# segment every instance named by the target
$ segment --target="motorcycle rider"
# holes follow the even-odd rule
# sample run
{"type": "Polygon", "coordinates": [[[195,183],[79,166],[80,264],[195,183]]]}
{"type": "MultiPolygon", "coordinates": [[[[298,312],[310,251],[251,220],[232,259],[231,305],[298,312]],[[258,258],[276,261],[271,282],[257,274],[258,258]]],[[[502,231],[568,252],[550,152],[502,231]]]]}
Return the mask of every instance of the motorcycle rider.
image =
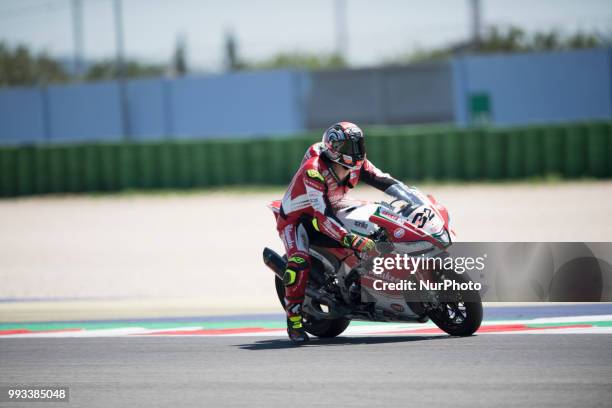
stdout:
{"type": "Polygon", "coordinates": [[[347,231],[333,212],[349,190],[355,187],[360,180],[380,190],[384,191],[400,182],[375,167],[366,157],[366,149],[363,131],[356,125],[349,122],[339,122],[328,128],[323,135],[321,142],[313,144],[307,151],[283,198],[277,223],[277,229],[285,247],[287,256],[287,264],[283,279],[285,290],[285,306],[287,317],[287,330],[289,338],[296,343],[306,342],[309,338],[303,327],[302,314],[302,305],[309,274],[311,262],[308,250],[308,236],[304,224],[309,223],[318,231],[337,241],[341,245],[359,252],[368,252],[374,249],[375,245],[371,239],[347,231]]]}

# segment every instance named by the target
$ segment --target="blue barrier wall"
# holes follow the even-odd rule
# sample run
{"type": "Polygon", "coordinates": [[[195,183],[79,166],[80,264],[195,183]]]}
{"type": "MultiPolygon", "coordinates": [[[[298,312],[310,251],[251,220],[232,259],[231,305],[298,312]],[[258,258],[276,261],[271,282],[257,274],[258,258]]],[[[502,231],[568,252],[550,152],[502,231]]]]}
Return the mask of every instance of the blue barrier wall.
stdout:
{"type": "Polygon", "coordinates": [[[612,78],[611,49],[594,49],[590,50],[548,53],[530,53],[509,55],[473,56],[454,59],[452,63],[453,69],[456,122],[461,125],[470,124],[470,97],[477,94],[488,95],[490,104],[491,122],[498,125],[508,125],[532,123],[597,119],[604,119],[612,117],[612,78]]]}
{"type": "MultiPolygon", "coordinates": [[[[445,63],[381,69],[338,71],[312,73],[296,70],[241,72],[221,75],[197,76],[174,79],[160,78],[127,81],[126,90],[128,113],[127,123],[131,139],[202,138],[289,134],[326,126],[336,120],[352,120],[368,124],[386,124],[454,121],[461,126],[471,124],[476,95],[487,109],[486,122],[497,125],[505,125],[612,118],[612,49],[595,49],[582,51],[463,57],[445,63]],[[338,97],[329,99],[331,93],[338,97]],[[354,98],[342,98],[346,94],[354,98]]],[[[44,88],[0,88],[0,144],[57,141],[115,140],[123,138],[123,122],[119,84],[115,82],[57,85],[44,88]]]]}
{"type": "Polygon", "coordinates": [[[45,90],[41,88],[9,88],[0,90],[0,143],[16,141],[30,142],[39,141],[44,141],[47,137],[48,129],[46,129],[45,110],[44,103],[45,99],[44,94],[45,90]]]}
{"type": "Polygon", "coordinates": [[[62,86],[52,86],[48,87],[50,138],[56,141],[103,140],[119,140],[122,133],[122,120],[120,107],[118,103],[119,87],[116,82],[99,82],[97,83],[68,85],[62,86]]]}
{"type": "Polygon", "coordinates": [[[129,108],[129,127],[131,136],[135,139],[141,140],[146,139],[159,139],[171,134],[169,123],[171,119],[169,117],[167,97],[167,90],[170,80],[156,79],[133,80],[127,82],[127,96],[129,108]]]}
{"type": "MultiPolygon", "coordinates": [[[[165,137],[213,137],[288,134],[305,130],[305,101],[309,88],[309,74],[301,71],[280,70],[263,72],[249,72],[201,77],[189,77],[171,80],[162,78],[128,81],[126,87],[129,132],[132,139],[159,139],[165,137]]],[[[9,88],[0,90],[0,143],[19,143],[45,141],[117,140],[123,137],[123,122],[120,100],[120,88],[118,82],[97,82],[84,84],[56,85],[45,88],[9,88]]]]}
{"type": "Polygon", "coordinates": [[[270,72],[248,72],[216,76],[204,81],[198,78],[186,78],[172,81],[170,85],[170,104],[172,112],[171,134],[179,136],[197,136],[204,135],[227,136],[243,136],[257,134],[295,133],[304,130],[303,98],[308,86],[307,74],[290,71],[272,71],[270,72]]]}

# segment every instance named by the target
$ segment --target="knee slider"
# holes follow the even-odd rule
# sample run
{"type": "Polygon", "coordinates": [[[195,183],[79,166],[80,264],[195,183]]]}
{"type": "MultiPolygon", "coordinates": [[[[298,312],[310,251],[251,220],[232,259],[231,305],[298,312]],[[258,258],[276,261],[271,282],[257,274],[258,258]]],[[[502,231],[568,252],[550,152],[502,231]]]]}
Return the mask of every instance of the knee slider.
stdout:
{"type": "Polygon", "coordinates": [[[289,286],[294,285],[297,279],[297,272],[293,270],[289,269],[286,269],[283,276],[283,282],[284,286],[289,286]]]}
{"type": "Polygon", "coordinates": [[[297,282],[298,274],[305,270],[309,268],[309,262],[305,258],[298,256],[293,256],[288,259],[287,267],[284,273],[283,278],[283,284],[286,286],[291,286],[297,282]]]}

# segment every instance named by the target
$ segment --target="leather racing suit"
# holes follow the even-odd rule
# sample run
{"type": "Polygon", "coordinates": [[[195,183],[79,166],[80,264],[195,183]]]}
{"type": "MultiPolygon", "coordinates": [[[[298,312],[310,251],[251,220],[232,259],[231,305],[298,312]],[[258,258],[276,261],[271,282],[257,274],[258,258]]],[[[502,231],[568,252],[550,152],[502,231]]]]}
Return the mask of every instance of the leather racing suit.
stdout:
{"type": "Polygon", "coordinates": [[[285,247],[288,262],[284,276],[285,294],[285,306],[288,318],[301,316],[301,308],[310,271],[311,259],[308,250],[308,237],[304,223],[309,222],[319,231],[336,241],[347,246],[345,239],[349,233],[335,215],[334,211],[350,189],[354,188],[360,180],[382,191],[399,182],[377,168],[366,158],[360,169],[351,169],[345,181],[339,180],[333,171],[331,161],[321,154],[321,143],[315,143],[307,151],[283,198],[277,224],[277,229],[285,247]]]}

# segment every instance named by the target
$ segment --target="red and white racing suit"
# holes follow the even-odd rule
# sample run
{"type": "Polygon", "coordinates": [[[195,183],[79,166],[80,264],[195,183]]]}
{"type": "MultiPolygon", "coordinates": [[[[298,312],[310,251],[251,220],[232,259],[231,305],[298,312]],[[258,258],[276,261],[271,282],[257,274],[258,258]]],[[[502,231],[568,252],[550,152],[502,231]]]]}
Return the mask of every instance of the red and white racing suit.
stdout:
{"type": "Polygon", "coordinates": [[[310,270],[311,260],[308,250],[308,236],[303,223],[310,222],[322,233],[337,241],[342,243],[348,232],[334,213],[334,211],[350,189],[355,187],[360,180],[383,191],[398,181],[378,169],[366,159],[360,169],[352,169],[344,182],[338,180],[331,168],[331,162],[321,153],[321,143],[316,143],[307,150],[300,167],[294,176],[283,198],[277,225],[277,229],[285,247],[288,261],[284,277],[286,310],[288,316],[301,315],[301,307],[310,270]]]}

